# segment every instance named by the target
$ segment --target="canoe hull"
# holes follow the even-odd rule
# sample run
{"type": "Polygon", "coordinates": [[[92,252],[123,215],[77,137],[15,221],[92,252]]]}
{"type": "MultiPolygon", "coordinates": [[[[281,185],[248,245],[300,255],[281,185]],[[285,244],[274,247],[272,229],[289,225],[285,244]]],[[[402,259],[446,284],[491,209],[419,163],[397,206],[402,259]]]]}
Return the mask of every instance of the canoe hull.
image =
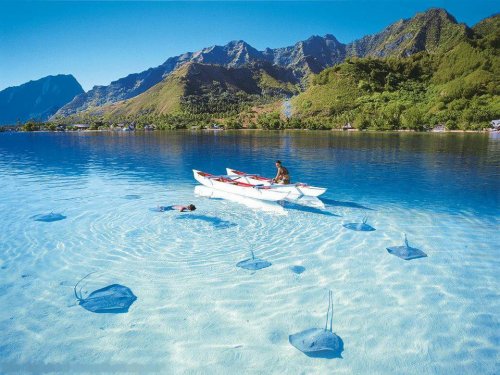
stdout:
{"type": "Polygon", "coordinates": [[[258,185],[269,186],[273,189],[279,191],[288,192],[289,196],[308,196],[317,197],[321,195],[326,192],[327,188],[316,187],[301,183],[281,185],[282,184],[273,184],[271,179],[255,175],[250,175],[240,171],[235,170],[230,168],[226,168],[227,174],[232,178],[239,181],[252,185],[258,185]]]}
{"type": "Polygon", "coordinates": [[[201,184],[205,186],[219,190],[252,198],[269,201],[277,201],[284,200],[289,194],[289,192],[283,191],[279,191],[266,187],[260,187],[258,188],[249,184],[241,182],[237,182],[222,176],[218,177],[210,174],[193,169],[194,178],[201,184]]]}

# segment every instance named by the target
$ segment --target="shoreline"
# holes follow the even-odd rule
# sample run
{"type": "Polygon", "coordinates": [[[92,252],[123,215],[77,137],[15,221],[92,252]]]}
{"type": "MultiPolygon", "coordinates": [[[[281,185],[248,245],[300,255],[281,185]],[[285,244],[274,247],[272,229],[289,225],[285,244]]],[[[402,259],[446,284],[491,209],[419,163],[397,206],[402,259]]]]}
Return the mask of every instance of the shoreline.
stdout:
{"type": "Polygon", "coordinates": [[[151,129],[147,130],[143,129],[138,129],[130,131],[126,131],[114,129],[73,130],[38,130],[28,131],[17,128],[13,128],[6,125],[0,125],[0,133],[78,133],[113,133],[122,134],[140,132],[146,133],[153,132],[187,131],[198,132],[211,132],[215,133],[220,132],[235,131],[278,132],[290,131],[311,132],[327,132],[350,133],[412,133],[425,134],[430,133],[434,134],[453,133],[488,133],[500,134],[500,130],[491,129],[475,130],[460,130],[456,129],[452,130],[445,130],[435,131],[431,130],[421,131],[409,129],[382,130],[368,129],[358,130],[360,129],[351,129],[347,130],[334,128],[335,129],[268,129],[250,128],[228,129],[151,129]]]}

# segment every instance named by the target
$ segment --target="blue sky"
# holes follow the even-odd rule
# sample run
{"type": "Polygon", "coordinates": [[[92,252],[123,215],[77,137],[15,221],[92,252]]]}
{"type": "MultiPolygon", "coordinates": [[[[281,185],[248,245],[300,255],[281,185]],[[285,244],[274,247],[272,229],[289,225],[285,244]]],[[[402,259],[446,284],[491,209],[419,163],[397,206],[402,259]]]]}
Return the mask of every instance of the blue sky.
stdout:
{"type": "Polygon", "coordinates": [[[105,85],[121,77],[161,64],[169,57],[216,44],[224,44],[232,40],[242,39],[258,49],[281,47],[291,45],[312,35],[334,34],[341,42],[349,42],[364,35],[377,32],[399,19],[412,17],[415,13],[433,7],[444,7],[460,21],[470,26],[482,19],[499,11],[499,2],[486,0],[470,1],[383,0],[359,1],[276,1],[272,2],[256,1],[217,2],[213,1],[154,2],[110,1],[103,2],[81,1],[58,2],[54,1],[0,1],[0,90],[52,74],[73,74],[86,91],[96,85],[105,85]]]}

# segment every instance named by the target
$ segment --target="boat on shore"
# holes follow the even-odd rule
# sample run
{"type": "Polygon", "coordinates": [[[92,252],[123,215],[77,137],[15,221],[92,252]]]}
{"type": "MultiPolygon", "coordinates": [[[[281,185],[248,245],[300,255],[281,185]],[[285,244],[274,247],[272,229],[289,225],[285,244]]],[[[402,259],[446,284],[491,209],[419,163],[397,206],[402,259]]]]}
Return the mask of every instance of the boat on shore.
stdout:
{"type": "Polygon", "coordinates": [[[284,200],[289,195],[288,191],[277,190],[269,186],[257,186],[245,182],[232,179],[227,176],[218,176],[193,169],[194,178],[200,183],[205,186],[219,190],[252,198],[270,201],[277,201],[284,200]]]}
{"type": "Polygon", "coordinates": [[[304,183],[286,184],[274,184],[272,179],[253,174],[250,174],[226,167],[227,175],[235,181],[240,181],[255,186],[261,186],[268,187],[277,191],[281,191],[289,193],[289,196],[308,196],[317,197],[326,192],[326,188],[312,186],[304,183]]]}

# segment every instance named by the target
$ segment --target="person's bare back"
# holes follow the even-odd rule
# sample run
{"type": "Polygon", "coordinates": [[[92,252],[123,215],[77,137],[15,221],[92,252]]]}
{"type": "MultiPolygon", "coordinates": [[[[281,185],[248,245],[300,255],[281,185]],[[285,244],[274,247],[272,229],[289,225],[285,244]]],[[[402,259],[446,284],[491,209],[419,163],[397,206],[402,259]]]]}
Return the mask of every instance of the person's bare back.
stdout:
{"type": "Polygon", "coordinates": [[[281,161],[277,160],[275,164],[278,170],[276,176],[272,181],[279,184],[290,184],[290,178],[288,170],[286,167],[282,166],[281,161]]]}

